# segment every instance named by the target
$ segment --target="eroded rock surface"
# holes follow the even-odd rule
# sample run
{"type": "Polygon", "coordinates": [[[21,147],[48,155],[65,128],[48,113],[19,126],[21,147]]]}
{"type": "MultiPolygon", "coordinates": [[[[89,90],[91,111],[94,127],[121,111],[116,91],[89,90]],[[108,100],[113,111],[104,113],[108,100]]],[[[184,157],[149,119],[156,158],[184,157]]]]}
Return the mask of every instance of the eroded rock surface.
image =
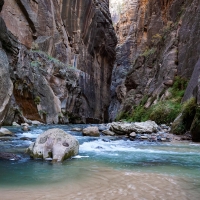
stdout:
{"type": "MultiPolygon", "coordinates": [[[[126,113],[130,113],[134,110],[134,106],[139,105],[142,100],[147,96],[147,101],[145,107],[147,108],[156,103],[158,100],[168,98],[169,88],[173,85],[174,81],[177,76],[187,79],[191,79],[183,99],[184,102],[191,97],[196,91],[195,89],[198,84],[199,70],[199,55],[200,51],[199,47],[200,41],[199,37],[200,33],[199,25],[200,5],[198,0],[187,1],[179,0],[164,0],[158,1],[154,0],[150,1],[136,0],[122,0],[118,20],[115,27],[119,42],[116,49],[116,60],[113,72],[111,89],[112,101],[109,110],[110,121],[115,119],[118,113],[122,112],[126,113]]],[[[118,2],[113,1],[113,4],[117,4],[118,2]]]]}
{"type": "Polygon", "coordinates": [[[115,122],[111,123],[110,130],[116,133],[117,134],[122,135],[129,134],[133,132],[138,133],[150,133],[157,132],[158,130],[158,125],[153,121],[148,121],[144,122],[137,122],[133,123],[121,122],[115,122]]]}
{"type": "Polygon", "coordinates": [[[55,129],[50,129],[39,135],[35,142],[31,144],[29,148],[28,147],[27,152],[31,157],[35,159],[39,158],[48,160],[51,159],[55,162],[59,162],[67,159],[78,154],[79,150],[79,144],[75,137],[71,135],[60,129],[54,128],[55,129]]]}
{"type": "MultiPolygon", "coordinates": [[[[29,1],[25,0],[11,0],[7,1],[1,1],[0,7],[1,11],[0,24],[1,29],[0,38],[2,48],[6,51],[6,55],[3,55],[3,59],[8,58],[10,69],[10,76],[14,85],[13,94],[10,101],[8,112],[3,111],[1,122],[5,116],[4,123],[10,125],[14,121],[21,123],[31,120],[37,120],[41,122],[51,123],[86,122],[103,122],[108,120],[108,109],[110,97],[109,90],[114,59],[115,59],[115,47],[117,42],[109,11],[109,1],[80,0],[80,1],[69,0],[58,1],[54,0],[29,1]]],[[[7,97],[2,97],[1,104],[5,107],[8,103],[3,103],[7,97]]],[[[13,91],[10,85],[10,90],[13,91]]],[[[2,93],[5,93],[2,88],[2,93]]],[[[9,97],[12,93],[7,95],[9,97]]]]}

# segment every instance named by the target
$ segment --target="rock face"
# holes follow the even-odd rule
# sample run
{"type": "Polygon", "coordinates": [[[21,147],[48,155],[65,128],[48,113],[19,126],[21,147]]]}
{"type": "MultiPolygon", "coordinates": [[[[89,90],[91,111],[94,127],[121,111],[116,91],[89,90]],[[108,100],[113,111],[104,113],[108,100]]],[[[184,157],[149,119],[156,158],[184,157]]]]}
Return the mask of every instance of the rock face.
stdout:
{"type": "MultiPolygon", "coordinates": [[[[6,53],[1,49],[0,50],[0,123],[1,125],[3,121],[6,114],[8,110],[8,107],[12,93],[13,89],[13,85],[12,82],[10,78],[9,71],[9,65],[6,53]]],[[[0,20],[1,22],[1,17],[0,20]]]]}
{"type": "Polygon", "coordinates": [[[35,159],[40,158],[48,160],[51,159],[56,162],[59,162],[67,159],[78,154],[79,150],[79,144],[77,140],[71,135],[67,133],[60,129],[54,128],[56,129],[50,129],[39,135],[35,142],[31,144],[27,151],[30,155],[31,157],[35,159]]]}
{"type": "Polygon", "coordinates": [[[0,98],[0,107],[2,104],[2,109],[0,109],[0,120],[7,124],[12,124],[13,121],[20,123],[30,120],[37,120],[41,122],[52,123],[83,122],[102,122],[108,120],[108,109],[110,98],[109,90],[110,86],[112,69],[115,56],[115,47],[117,42],[111,19],[109,12],[109,2],[106,0],[102,1],[84,0],[77,1],[71,0],[58,1],[54,0],[29,1],[25,0],[11,0],[7,1],[0,1],[0,8],[1,12],[0,23],[1,30],[0,37],[1,45],[6,53],[0,52],[2,58],[0,64],[6,68],[10,67],[10,76],[8,70],[0,73],[7,81],[11,77],[14,87],[13,92],[5,93],[5,91],[12,91],[12,83],[8,81],[8,88],[2,87],[0,92],[5,95],[0,98]],[[6,108],[10,99],[8,112],[6,108]]]}
{"type": "Polygon", "coordinates": [[[109,110],[110,121],[114,120],[119,112],[132,112],[133,108],[139,104],[145,96],[148,97],[145,107],[147,108],[156,103],[158,99],[162,99],[166,97],[169,89],[173,84],[176,76],[191,80],[184,96],[183,101],[187,100],[195,93],[195,89],[198,84],[199,70],[199,55],[200,51],[199,47],[200,41],[199,37],[200,33],[199,25],[200,5],[198,0],[187,1],[181,0],[164,0],[158,1],[154,0],[150,1],[136,0],[123,0],[121,5],[120,16],[115,27],[119,42],[116,51],[117,54],[113,72],[111,89],[112,101],[109,110]]]}

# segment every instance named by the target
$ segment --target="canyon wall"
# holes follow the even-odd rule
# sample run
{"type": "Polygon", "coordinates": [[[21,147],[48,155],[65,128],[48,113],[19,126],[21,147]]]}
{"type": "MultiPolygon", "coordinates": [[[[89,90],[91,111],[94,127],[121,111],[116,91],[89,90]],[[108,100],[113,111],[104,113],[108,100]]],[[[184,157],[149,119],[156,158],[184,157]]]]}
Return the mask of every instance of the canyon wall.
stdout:
{"type": "MultiPolygon", "coordinates": [[[[111,89],[112,101],[109,110],[110,121],[113,121],[119,113],[129,113],[133,112],[135,106],[139,105],[144,98],[147,98],[144,108],[149,108],[161,99],[166,99],[169,95],[169,88],[172,87],[176,77],[180,77],[184,79],[190,80],[183,99],[185,101],[194,95],[198,82],[199,73],[200,37],[200,5],[199,0],[163,0],[159,1],[153,0],[123,0],[120,5],[120,12],[116,18],[116,13],[111,10],[114,20],[118,20],[115,25],[115,29],[118,37],[118,44],[116,50],[116,60],[112,76],[112,82],[111,89]]],[[[116,2],[111,0],[111,7],[116,6],[116,2]]]]}
{"type": "Polygon", "coordinates": [[[39,0],[0,0],[1,6],[0,24],[4,32],[0,33],[1,48],[2,54],[0,63],[3,67],[4,71],[0,73],[9,83],[7,88],[1,83],[0,115],[0,120],[6,124],[10,124],[14,121],[21,122],[32,120],[37,120],[48,123],[65,123],[72,122],[76,123],[95,122],[95,123],[108,121],[108,108],[110,100],[110,86],[113,63],[115,59],[115,48],[117,41],[113,27],[109,10],[109,4],[108,0],[39,0]]]}

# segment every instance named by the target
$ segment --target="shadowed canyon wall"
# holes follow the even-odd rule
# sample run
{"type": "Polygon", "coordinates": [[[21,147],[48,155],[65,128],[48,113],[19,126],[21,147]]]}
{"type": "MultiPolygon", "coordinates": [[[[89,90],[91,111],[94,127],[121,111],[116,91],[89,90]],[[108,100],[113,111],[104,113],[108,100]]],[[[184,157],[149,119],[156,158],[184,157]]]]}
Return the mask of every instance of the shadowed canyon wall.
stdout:
{"type": "Polygon", "coordinates": [[[5,87],[4,81],[1,85],[0,106],[0,120],[6,124],[10,124],[14,121],[23,122],[29,120],[37,120],[49,123],[86,122],[103,122],[108,120],[108,108],[110,100],[110,87],[113,64],[115,57],[115,47],[117,42],[109,11],[109,4],[108,0],[39,0],[8,0],[4,1],[0,0],[2,8],[0,18],[1,34],[0,32],[1,50],[1,76],[10,83],[5,87]]]}
{"type": "MultiPolygon", "coordinates": [[[[177,76],[190,80],[183,99],[185,101],[194,95],[198,82],[199,73],[200,37],[200,5],[199,0],[163,0],[159,1],[153,0],[123,0],[119,2],[111,0],[111,14],[114,22],[118,40],[118,44],[116,50],[116,59],[112,76],[111,93],[112,99],[109,111],[110,121],[114,120],[119,113],[129,113],[133,112],[135,106],[139,105],[142,100],[147,97],[145,108],[148,108],[159,100],[169,98],[169,88],[173,86],[174,81],[177,76]]],[[[200,95],[196,93],[195,95],[200,95]]]]}

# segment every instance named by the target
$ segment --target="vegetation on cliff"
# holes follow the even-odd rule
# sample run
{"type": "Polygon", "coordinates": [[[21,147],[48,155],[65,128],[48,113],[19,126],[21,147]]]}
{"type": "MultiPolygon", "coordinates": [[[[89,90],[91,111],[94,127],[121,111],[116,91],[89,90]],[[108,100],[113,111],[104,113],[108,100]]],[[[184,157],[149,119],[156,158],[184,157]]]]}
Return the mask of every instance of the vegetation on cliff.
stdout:
{"type": "Polygon", "coordinates": [[[133,110],[129,113],[123,113],[123,112],[119,114],[116,120],[121,120],[123,119],[129,121],[145,121],[149,119],[153,120],[154,121],[159,124],[160,124],[164,123],[169,124],[175,120],[175,119],[181,111],[185,104],[181,104],[181,100],[184,94],[184,92],[187,86],[187,80],[184,79],[180,77],[176,77],[175,81],[173,85],[168,91],[168,95],[166,99],[159,99],[148,108],[145,106],[149,97],[146,95],[144,96],[139,105],[133,107],[133,110]]]}

